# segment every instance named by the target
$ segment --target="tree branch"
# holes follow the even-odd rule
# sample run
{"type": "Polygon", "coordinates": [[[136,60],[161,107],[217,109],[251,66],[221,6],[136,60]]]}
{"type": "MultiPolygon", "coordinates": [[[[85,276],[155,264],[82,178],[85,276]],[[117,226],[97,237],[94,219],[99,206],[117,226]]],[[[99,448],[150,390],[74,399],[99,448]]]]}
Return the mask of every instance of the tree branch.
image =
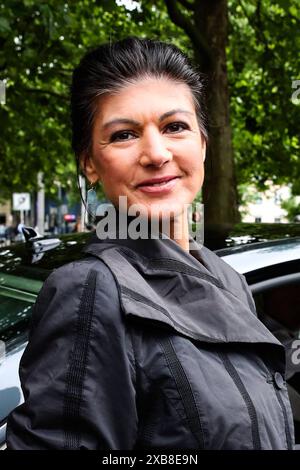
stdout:
{"type": "Polygon", "coordinates": [[[256,40],[264,45],[265,51],[268,49],[268,43],[263,32],[261,18],[261,1],[259,0],[257,2],[255,13],[250,17],[243,3],[243,0],[239,0],[238,2],[243,12],[245,17],[252,28],[256,35],[256,40]]]}
{"type": "Polygon", "coordinates": [[[190,3],[189,0],[178,0],[185,8],[191,11],[195,11],[195,4],[194,2],[190,3]]]}
{"type": "Polygon", "coordinates": [[[211,51],[204,37],[193,24],[193,23],[186,18],[179,10],[177,5],[176,0],[165,0],[165,1],[170,18],[173,22],[175,24],[184,30],[185,32],[190,38],[192,42],[196,47],[200,51],[198,52],[202,53],[210,62],[212,58],[211,55],[211,51]]]}

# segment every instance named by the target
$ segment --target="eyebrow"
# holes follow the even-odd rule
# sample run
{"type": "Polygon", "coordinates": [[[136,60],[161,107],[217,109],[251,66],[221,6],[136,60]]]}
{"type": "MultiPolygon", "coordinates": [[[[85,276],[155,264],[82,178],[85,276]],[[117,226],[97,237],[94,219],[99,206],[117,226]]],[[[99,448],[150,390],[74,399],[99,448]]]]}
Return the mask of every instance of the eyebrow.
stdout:
{"type": "MultiPolygon", "coordinates": [[[[112,125],[117,124],[128,124],[138,126],[141,124],[138,121],[126,118],[117,118],[112,120],[105,123],[102,127],[103,130],[105,130],[112,125]]],[[[160,122],[176,113],[180,113],[192,115],[195,114],[191,112],[183,109],[178,108],[169,111],[163,114],[159,117],[159,122],[160,122]]]]}

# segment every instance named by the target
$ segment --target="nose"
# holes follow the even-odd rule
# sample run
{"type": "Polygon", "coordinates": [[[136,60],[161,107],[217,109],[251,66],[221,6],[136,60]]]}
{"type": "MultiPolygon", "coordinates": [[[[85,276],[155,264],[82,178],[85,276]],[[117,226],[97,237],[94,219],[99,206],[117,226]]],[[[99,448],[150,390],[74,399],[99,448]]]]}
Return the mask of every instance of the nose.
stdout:
{"type": "Polygon", "coordinates": [[[145,131],[141,140],[140,163],[142,166],[146,166],[153,165],[159,167],[163,166],[168,161],[172,160],[172,152],[166,147],[166,143],[164,137],[158,129],[152,129],[145,131]]]}

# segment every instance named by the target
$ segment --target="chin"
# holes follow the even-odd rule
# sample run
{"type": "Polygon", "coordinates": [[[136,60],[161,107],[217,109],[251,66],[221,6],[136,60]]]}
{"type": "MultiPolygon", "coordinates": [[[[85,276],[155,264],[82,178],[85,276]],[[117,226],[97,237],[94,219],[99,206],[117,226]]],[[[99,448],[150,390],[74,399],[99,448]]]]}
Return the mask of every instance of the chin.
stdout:
{"type": "Polygon", "coordinates": [[[149,206],[147,216],[153,218],[151,217],[161,220],[168,220],[172,221],[181,216],[184,212],[185,207],[184,203],[172,202],[165,203],[167,202],[163,203],[159,203],[149,206]]]}
{"type": "Polygon", "coordinates": [[[144,217],[148,219],[168,220],[172,221],[178,217],[181,219],[182,214],[187,210],[189,204],[186,200],[178,202],[178,197],[177,199],[173,197],[168,199],[166,198],[158,198],[152,201],[134,199],[127,197],[127,205],[123,206],[123,208],[126,212],[128,210],[129,215],[134,216],[139,216],[144,217]]]}

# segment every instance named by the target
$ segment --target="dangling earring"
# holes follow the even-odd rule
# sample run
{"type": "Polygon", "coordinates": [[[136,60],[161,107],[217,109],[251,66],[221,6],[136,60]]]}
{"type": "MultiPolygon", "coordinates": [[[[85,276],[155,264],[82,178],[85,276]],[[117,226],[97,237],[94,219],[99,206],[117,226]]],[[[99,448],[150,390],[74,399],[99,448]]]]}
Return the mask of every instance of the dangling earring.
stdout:
{"type": "Polygon", "coordinates": [[[97,192],[96,194],[94,183],[91,182],[90,184],[90,188],[87,192],[87,204],[88,212],[92,219],[94,220],[95,216],[96,216],[97,202],[97,192]]]}

